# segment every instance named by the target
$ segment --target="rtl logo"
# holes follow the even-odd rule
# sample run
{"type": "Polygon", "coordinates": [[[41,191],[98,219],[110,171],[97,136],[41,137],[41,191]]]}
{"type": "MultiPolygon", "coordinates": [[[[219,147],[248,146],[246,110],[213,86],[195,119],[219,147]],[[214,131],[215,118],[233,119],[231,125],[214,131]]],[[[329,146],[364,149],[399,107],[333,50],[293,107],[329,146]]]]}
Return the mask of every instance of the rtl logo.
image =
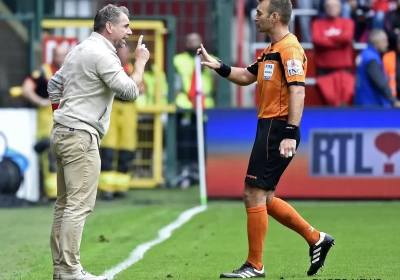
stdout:
{"type": "Polygon", "coordinates": [[[310,168],[310,173],[314,176],[337,176],[341,177],[346,176],[371,177],[400,177],[400,131],[396,130],[385,131],[383,130],[352,130],[335,129],[335,130],[311,131],[310,168]]]}

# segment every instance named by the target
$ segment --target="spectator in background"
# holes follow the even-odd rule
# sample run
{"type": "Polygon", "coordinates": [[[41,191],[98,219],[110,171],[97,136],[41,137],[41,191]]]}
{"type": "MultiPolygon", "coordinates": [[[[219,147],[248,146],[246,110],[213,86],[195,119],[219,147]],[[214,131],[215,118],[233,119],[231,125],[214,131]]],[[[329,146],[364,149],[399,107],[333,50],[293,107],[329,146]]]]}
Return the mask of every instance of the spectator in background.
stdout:
{"type": "Polygon", "coordinates": [[[57,199],[56,161],[49,148],[50,136],[53,125],[53,115],[47,87],[48,82],[53,75],[60,69],[63,64],[68,51],[62,46],[56,46],[53,51],[52,64],[45,63],[41,65],[40,69],[33,71],[31,75],[26,78],[22,86],[22,96],[35,106],[37,109],[37,138],[38,142],[34,149],[40,154],[41,171],[43,176],[44,192],[48,199],[57,199]]]}
{"type": "Polygon", "coordinates": [[[370,27],[371,15],[372,17],[371,5],[365,0],[348,0],[347,2],[351,8],[351,17],[355,24],[355,34],[354,39],[358,42],[368,42],[368,36],[370,27]]]}
{"type": "Polygon", "coordinates": [[[359,54],[356,59],[356,80],[354,105],[364,106],[387,107],[385,108],[395,107],[400,108],[400,101],[393,96],[384,70],[381,55],[387,51],[388,45],[388,37],[384,30],[375,29],[371,31],[369,38],[369,46],[359,54]]]}
{"type": "Polygon", "coordinates": [[[396,2],[397,6],[395,10],[391,11],[387,14],[385,26],[385,29],[388,35],[389,41],[389,50],[393,50],[397,49],[397,38],[399,34],[400,36],[400,0],[396,0],[398,1],[396,2]]]}
{"type": "MultiPolygon", "coordinates": [[[[186,188],[198,182],[198,150],[197,139],[196,116],[195,111],[185,111],[187,112],[177,113],[177,135],[178,161],[181,166],[181,172],[183,180],[179,184],[181,188],[186,188]]],[[[173,62],[176,72],[176,77],[175,86],[176,96],[175,100],[176,106],[182,109],[195,110],[195,104],[196,100],[194,94],[196,90],[194,81],[195,73],[195,58],[198,49],[202,43],[202,39],[200,34],[194,32],[186,35],[185,40],[187,50],[174,56],[173,62]]],[[[210,109],[215,107],[214,102],[216,79],[215,73],[207,67],[202,67],[202,71],[201,75],[202,81],[202,88],[204,95],[204,109],[210,109]]],[[[203,120],[204,127],[206,127],[207,121],[207,116],[205,112],[203,120]]]]}
{"type": "Polygon", "coordinates": [[[375,11],[381,11],[385,13],[387,13],[390,11],[394,10],[396,7],[396,1],[394,0],[370,0],[370,1],[372,5],[372,9],[375,11]]]}
{"type": "Polygon", "coordinates": [[[395,10],[396,6],[396,1],[390,0],[369,0],[371,1],[373,14],[371,25],[371,29],[385,29],[385,19],[387,14],[391,11],[395,10]]]}
{"type": "Polygon", "coordinates": [[[316,57],[317,76],[319,76],[331,73],[340,70],[350,70],[353,66],[353,59],[352,54],[353,50],[352,45],[354,34],[354,22],[350,19],[341,18],[341,4],[340,0],[325,0],[325,12],[328,18],[323,18],[315,19],[312,24],[312,43],[313,41],[316,57]]]}
{"type": "Polygon", "coordinates": [[[400,66],[399,68],[400,62],[400,34],[398,34],[396,39],[397,41],[397,48],[387,53],[383,56],[383,65],[384,69],[389,81],[389,85],[391,89],[392,93],[394,97],[400,98],[400,66]]]}
{"type": "Polygon", "coordinates": [[[356,28],[355,37],[356,41],[361,42],[368,42],[369,34],[370,30],[375,29],[386,29],[388,24],[386,18],[387,14],[396,9],[397,5],[395,0],[348,0],[347,1],[351,8],[351,15],[356,24],[356,28]]]}
{"type": "MultiPolygon", "coordinates": [[[[340,0],[340,1],[342,5],[341,13],[341,17],[346,18],[351,18],[351,15],[352,7],[349,3],[353,0],[340,0]]],[[[318,8],[319,12],[319,17],[325,17],[327,16],[325,12],[325,6],[326,0],[322,0],[320,1],[316,1],[319,2],[318,8]]],[[[357,2],[357,0],[354,1],[357,2]]]]}
{"type": "Polygon", "coordinates": [[[321,95],[324,100],[326,105],[338,107],[344,105],[350,105],[352,99],[354,88],[354,77],[350,72],[353,67],[353,60],[352,56],[353,50],[352,44],[354,35],[354,22],[350,19],[341,18],[341,11],[342,3],[338,0],[325,0],[325,7],[326,18],[315,19],[312,25],[312,33],[316,59],[317,77],[316,84],[321,95]]]}
{"type": "MultiPolygon", "coordinates": [[[[323,18],[327,16],[325,12],[325,4],[326,0],[297,0],[297,9],[318,9],[318,17],[323,18]]],[[[313,19],[309,16],[299,16],[299,23],[301,31],[301,42],[311,42],[312,40],[311,31],[310,33],[311,19],[313,19]]],[[[341,16],[345,18],[351,18],[351,9],[346,0],[340,0],[342,4],[341,16]]]]}

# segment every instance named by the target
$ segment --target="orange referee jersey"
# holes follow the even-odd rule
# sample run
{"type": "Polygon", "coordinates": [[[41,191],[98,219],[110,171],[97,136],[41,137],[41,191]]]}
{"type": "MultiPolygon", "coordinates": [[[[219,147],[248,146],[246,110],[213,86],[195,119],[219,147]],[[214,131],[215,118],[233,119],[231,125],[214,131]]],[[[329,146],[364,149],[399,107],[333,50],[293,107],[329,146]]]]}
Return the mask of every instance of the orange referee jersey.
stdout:
{"type": "Polygon", "coordinates": [[[289,86],[296,85],[305,86],[305,80],[307,69],[307,59],[304,51],[296,36],[290,33],[276,43],[267,47],[254,63],[247,67],[248,71],[257,76],[259,100],[258,118],[281,118],[288,116],[289,96],[289,86]]]}

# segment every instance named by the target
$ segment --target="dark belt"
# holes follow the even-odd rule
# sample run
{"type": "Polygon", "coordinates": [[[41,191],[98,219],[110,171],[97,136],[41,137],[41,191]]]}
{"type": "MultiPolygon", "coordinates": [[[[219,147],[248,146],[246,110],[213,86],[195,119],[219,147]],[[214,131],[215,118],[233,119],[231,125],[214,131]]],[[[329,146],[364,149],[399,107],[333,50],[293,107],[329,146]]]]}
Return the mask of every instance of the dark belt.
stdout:
{"type": "Polygon", "coordinates": [[[280,116],[276,117],[270,118],[273,119],[279,120],[286,121],[288,120],[288,116],[280,116]]]}

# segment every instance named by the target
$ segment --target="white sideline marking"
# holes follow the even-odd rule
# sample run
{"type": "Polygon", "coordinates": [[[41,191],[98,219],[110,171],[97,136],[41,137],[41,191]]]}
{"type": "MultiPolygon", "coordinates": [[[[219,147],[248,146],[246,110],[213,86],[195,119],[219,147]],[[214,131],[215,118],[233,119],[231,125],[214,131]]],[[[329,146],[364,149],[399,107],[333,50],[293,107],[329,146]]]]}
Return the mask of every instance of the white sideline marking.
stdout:
{"type": "Polygon", "coordinates": [[[116,275],[134,264],[143,258],[144,254],[151,248],[156,245],[163,242],[171,236],[174,230],[179,228],[191,219],[193,216],[206,210],[208,206],[197,206],[181,213],[177,219],[168,225],[164,227],[158,231],[158,237],[148,242],[139,245],[133,250],[128,258],[119,264],[103,273],[103,276],[106,276],[108,280],[112,280],[116,275]]]}

